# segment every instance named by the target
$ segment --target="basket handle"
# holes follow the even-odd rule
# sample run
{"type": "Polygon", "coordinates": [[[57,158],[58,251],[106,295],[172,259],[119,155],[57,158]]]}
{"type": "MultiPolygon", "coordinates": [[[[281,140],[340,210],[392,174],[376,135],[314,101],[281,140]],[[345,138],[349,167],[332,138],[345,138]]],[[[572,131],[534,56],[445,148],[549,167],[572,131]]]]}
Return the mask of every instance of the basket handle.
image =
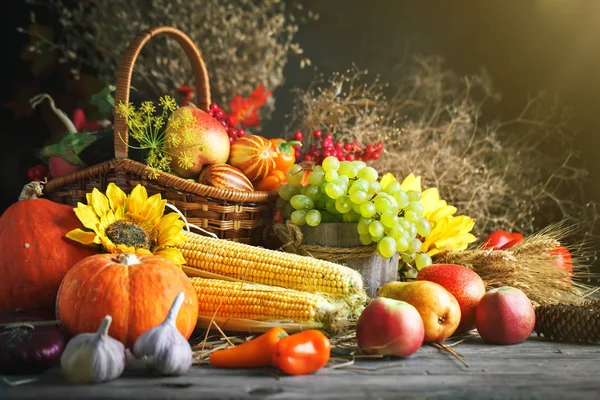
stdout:
{"type": "MultiPolygon", "coordinates": [[[[192,70],[196,86],[196,106],[207,112],[210,102],[210,91],[208,73],[200,51],[190,38],[186,34],[175,28],[167,26],[159,26],[147,29],[139,33],[128,46],[122,59],[117,72],[117,77],[115,99],[115,104],[123,103],[128,104],[132,76],[134,65],[144,45],[154,36],[165,33],[175,39],[180,45],[185,52],[192,66],[192,70]]],[[[115,115],[114,126],[114,144],[115,158],[120,159],[128,157],[128,129],[126,116],[115,115]]]]}

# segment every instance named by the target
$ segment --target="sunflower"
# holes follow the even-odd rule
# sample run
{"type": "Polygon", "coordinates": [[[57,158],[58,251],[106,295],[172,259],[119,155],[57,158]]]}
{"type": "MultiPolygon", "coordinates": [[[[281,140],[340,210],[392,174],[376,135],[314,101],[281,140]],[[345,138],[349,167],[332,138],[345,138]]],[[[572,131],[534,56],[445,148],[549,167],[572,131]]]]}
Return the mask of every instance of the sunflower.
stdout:
{"type": "Polygon", "coordinates": [[[86,229],[77,228],[67,233],[65,237],[86,245],[102,247],[109,253],[116,253],[153,254],[163,256],[179,266],[186,262],[180,251],[172,246],[186,240],[182,233],[184,223],[177,213],[170,213],[163,216],[166,202],[159,194],[148,197],[145,187],[139,184],[134,188],[128,197],[115,183],[109,183],[105,195],[95,188],[92,192],[86,194],[87,205],[80,202],[74,210],[76,215],[86,229]]]}

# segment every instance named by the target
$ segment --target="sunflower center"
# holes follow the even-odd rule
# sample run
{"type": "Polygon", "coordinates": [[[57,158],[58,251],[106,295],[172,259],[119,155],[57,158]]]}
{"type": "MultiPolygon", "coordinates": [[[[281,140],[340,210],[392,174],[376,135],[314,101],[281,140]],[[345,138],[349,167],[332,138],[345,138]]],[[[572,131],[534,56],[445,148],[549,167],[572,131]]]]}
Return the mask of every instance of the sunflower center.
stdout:
{"type": "Polygon", "coordinates": [[[105,235],[116,245],[122,244],[124,245],[133,247],[137,249],[150,249],[151,245],[151,240],[149,234],[142,228],[134,222],[125,220],[118,220],[106,228],[105,235]]]}

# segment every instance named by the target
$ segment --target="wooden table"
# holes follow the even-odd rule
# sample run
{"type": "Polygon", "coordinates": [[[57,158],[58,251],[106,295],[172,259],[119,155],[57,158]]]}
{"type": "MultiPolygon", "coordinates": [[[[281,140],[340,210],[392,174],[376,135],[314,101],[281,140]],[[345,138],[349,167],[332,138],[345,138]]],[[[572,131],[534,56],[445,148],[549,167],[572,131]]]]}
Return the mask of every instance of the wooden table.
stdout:
{"type": "MultiPolygon", "coordinates": [[[[569,344],[547,341],[533,337],[524,343],[507,346],[493,346],[484,344],[479,338],[471,338],[453,348],[463,356],[468,368],[452,355],[428,345],[407,359],[357,359],[353,365],[339,368],[326,368],[311,376],[277,376],[275,369],[235,370],[218,370],[208,365],[193,366],[188,375],[180,377],[153,377],[141,371],[127,370],[119,379],[103,384],[88,386],[73,386],[66,383],[57,369],[52,369],[37,377],[37,381],[9,387],[5,382],[0,382],[0,399],[131,399],[135,398],[152,399],[351,399],[589,399],[600,399],[600,346],[569,344]]],[[[11,380],[24,379],[32,376],[10,376],[11,380]]]]}

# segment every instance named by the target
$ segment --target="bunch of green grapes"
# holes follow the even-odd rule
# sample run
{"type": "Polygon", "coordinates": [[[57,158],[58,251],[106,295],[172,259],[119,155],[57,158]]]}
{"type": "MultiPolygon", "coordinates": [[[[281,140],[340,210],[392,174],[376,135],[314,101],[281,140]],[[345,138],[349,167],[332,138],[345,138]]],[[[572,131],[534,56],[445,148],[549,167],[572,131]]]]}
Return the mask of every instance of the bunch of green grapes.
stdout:
{"type": "Polygon", "coordinates": [[[330,156],[324,159],[321,166],[315,166],[308,176],[308,185],[302,186],[304,172],[301,166],[297,164],[292,165],[287,172],[287,184],[279,186],[277,206],[284,218],[299,226],[305,225],[316,226],[323,222],[343,222],[356,223],[358,236],[363,245],[377,243],[378,253],[385,258],[390,258],[399,252],[403,262],[419,269],[432,263],[431,258],[428,254],[421,252],[422,240],[430,234],[431,228],[429,221],[423,216],[424,209],[420,202],[421,191],[404,191],[398,181],[392,181],[382,188],[377,170],[369,166],[363,161],[339,161],[336,157],[330,156]]]}

